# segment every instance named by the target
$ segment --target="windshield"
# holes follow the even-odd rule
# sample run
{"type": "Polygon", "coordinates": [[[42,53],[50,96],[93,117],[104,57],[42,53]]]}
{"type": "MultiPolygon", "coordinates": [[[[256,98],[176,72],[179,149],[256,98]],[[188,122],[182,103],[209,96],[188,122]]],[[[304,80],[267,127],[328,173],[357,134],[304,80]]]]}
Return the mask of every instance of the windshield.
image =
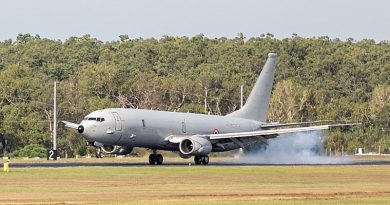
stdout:
{"type": "Polygon", "coordinates": [[[84,119],[84,120],[93,121],[102,122],[106,120],[104,118],[96,117],[87,117],[85,118],[84,119]]]}

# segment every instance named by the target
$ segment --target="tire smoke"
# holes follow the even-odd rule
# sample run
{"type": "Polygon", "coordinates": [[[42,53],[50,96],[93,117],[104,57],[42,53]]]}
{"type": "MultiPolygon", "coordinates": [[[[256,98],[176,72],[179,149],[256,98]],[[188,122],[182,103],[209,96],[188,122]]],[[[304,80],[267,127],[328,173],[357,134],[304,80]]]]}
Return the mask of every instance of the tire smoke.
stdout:
{"type": "Polygon", "coordinates": [[[264,149],[239,154],[236,158],[236,163],[251,164],[347,164],[352,162],[348,157],[337,157],[325,156],[324,152],[323,143],[326,139],[326,136],[322,135],[318,130],[313,132],[306,132],[282,135],[274,139],[269,139],[269,145],[264,149]]]}

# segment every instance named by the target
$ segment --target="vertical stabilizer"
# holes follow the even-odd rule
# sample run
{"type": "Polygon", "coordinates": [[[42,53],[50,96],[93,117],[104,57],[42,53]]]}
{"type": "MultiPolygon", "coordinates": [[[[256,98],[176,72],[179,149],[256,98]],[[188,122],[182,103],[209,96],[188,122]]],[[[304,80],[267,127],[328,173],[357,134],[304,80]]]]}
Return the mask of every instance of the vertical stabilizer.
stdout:
{"type": "Polygon", "coordinates": [[[268,58],[254,86],[245,104],[241,109],[234,112],[228,115],[228,116],[255,120],[264,122],[266,121],[269,105],[273,83],[275,71],[275,63],[277,55],[276,53],[269,53],[268,58]]]}

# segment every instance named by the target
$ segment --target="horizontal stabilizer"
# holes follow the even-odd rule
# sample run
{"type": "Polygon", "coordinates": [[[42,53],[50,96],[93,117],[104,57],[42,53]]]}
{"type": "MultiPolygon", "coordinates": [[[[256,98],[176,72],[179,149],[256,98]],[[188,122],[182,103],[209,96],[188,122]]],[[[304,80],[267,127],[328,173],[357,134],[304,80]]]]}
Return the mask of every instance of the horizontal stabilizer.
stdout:
{"type": "Polygon", "coordinates": [[[79,124],[78,124],[66,121],[61,121],[66,125],[64,126],[70,128],[75,129],[79,129],[77,128],[81,125],[79,124]]]}

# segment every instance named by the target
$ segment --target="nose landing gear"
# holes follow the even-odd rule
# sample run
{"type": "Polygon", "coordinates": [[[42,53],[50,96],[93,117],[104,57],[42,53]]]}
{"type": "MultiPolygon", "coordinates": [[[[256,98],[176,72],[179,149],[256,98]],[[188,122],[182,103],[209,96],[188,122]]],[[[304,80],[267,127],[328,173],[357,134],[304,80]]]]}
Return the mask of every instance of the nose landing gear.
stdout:
{"type": "Polygon", "coordinates": [[[98,158],[103,158],[104,156],[103,152],[101,147],[99,147],[96,151],[95,155],[97,159],[98,158]]]}
{"type": "Polygon", "coordinates": [[[161,165],[163,162],[163,156],[160,154],[156,154],[156,150],[154,150],[152,154],[149,155],[149,164],[152,165],[161,165]]]}

